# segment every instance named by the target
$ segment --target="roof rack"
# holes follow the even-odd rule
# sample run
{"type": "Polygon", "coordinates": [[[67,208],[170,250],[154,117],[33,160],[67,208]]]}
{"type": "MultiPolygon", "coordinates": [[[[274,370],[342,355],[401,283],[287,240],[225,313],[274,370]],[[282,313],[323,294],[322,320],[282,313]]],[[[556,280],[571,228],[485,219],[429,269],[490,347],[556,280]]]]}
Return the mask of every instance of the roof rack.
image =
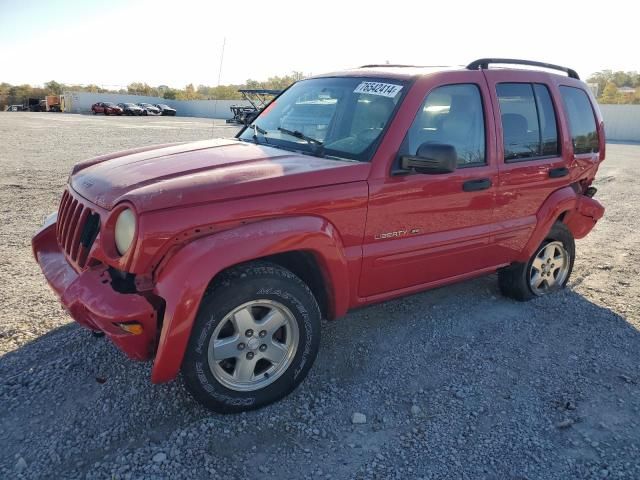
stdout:
{"type": "Polygon", "coordinates": [[[488,69],[490,64],[526,65],[561,71],[566,73],[570,78],[579,79],[579,77],[576,71],[569,68],[547,63],[541,62],[518,59],[496,58],[482,58],[469,63],[466,68],[470,70],[477,70],[488,69]]]}

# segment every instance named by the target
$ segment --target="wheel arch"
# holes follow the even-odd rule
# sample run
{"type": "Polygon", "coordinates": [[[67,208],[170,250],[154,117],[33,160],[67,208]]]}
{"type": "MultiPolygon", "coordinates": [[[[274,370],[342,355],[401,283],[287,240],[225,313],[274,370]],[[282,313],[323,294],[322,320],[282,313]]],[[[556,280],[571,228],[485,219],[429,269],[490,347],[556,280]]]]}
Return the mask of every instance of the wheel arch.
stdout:
{"type": "Polygon", "coordinates": [[[335,306],[331,304],[333,297],[330,293],[331,280],[326,272],[323,260],[316,252],[304,250],[293,250],[264,257],[258,260],[274,263],[290,271],[300,278],[310,289],[317,301],[323,318],[331,319],[335,318],[335,306]]]}
{"type": "Polygon", "coordinates": [[[346,314],[350,295],[347,260],[339,233],[331,223],[320,217],[305,216],[261,221],[194,240],[177,251],[164,265],[157,277],[155,293],[165,300],[165,312],[152,374],[152,382],[159,383],[172,380],[178,373],[196,315],[205,292],[223,271],[240,264],[258,260],[270,261],[290,270],[307,284],[316,297],[324,316],[332,318],[346,314]]]}
{"type": "Polygon", "coordinates": [[[552,228],[553,224],[558,221],[564,222],[570,212],[576,208],[577,202],[577,192],[570,186],[566,186],[555,191],[548,197],[539,209],[536,215],[536,226],[525,247],[520,253],[516,261],[521,262],[527,262],[552,228]]]}

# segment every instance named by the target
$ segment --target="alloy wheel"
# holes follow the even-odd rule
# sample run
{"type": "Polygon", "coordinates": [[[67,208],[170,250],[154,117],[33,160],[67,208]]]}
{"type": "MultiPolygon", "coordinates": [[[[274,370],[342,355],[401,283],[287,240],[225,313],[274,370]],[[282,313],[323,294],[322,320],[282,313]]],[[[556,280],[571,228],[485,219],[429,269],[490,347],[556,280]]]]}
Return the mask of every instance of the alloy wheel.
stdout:
{"type": "Polygon", "coordinates": [[[532,261],[529,276],[529,282],[532,292],[536,295],[543,295],[552,291],[562,288],[569,272],[570,264],[570,260],[569,255],[562,242],[556,241],[552,241],[542,246],[532,261]]]}
{"type": "Polygon", "coordinates": [[[253,391],[261,389],[276,381],[287,369],[293,360],[299,344],[299,332],[296,319],[289,309],[282,304],[271,300],[255,300],[241,305],[226,315],[213,332],[208,345],[208,363],[214,377],[224,386],[235,391],[253,391]]]}

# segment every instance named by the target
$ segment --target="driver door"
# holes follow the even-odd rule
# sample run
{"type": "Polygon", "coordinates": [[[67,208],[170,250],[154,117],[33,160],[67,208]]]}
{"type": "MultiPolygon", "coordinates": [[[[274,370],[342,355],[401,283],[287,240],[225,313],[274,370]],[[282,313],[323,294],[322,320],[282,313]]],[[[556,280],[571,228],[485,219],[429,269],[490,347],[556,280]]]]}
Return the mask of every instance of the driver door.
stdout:
{"type": "Polygon", "coordinates": [[[468,72],[469,82],[438,86],[428,93],[401,145],[395,167],[384,178],[370,179],[370,197],[363,249],[363,262],[358,297],[373,301],[392,292],[399,294],[420,290],[428,286],[480,273],[496,263],[490,242],[495,229],[493,214],[498,173],[495,161],[495,136],[490,98],[481,72],[468,72]],[[456,171],[444,174],[429,174],[398,172],[399,157],[403,155],[415,155],[419,146],[426,142],[454,145],[458,157],[456,171]]]}

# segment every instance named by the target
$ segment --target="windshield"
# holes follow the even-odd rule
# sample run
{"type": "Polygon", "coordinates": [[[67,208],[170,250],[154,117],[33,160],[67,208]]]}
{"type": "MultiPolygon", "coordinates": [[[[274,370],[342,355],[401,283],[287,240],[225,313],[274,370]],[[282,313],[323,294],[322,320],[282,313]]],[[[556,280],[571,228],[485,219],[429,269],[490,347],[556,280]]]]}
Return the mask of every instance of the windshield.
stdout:
{"type": "Polygon", "coordinates": [[[370,161],[382,134],[392,117],[406,89],[406,83],[394,79],[344,78],[320,78],[301,81],[295,84],[269,105],[250,126],[239,135],[240,140],[252,141],[273,146],[316,154],[320,151],[325,155],[362,161],[370,161]]]}

